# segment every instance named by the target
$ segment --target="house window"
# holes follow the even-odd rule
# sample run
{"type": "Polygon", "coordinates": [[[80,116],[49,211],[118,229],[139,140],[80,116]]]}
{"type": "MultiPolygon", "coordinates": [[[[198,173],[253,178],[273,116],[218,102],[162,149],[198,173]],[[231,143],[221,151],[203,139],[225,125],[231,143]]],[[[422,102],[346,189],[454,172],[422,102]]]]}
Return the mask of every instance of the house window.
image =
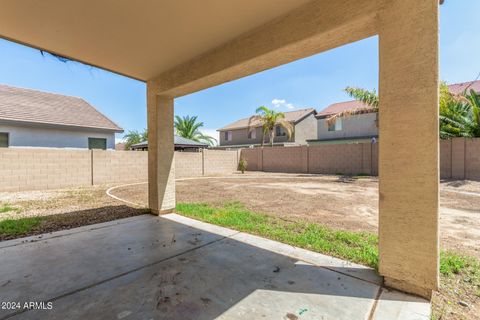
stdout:
{"type": "Polygon", "coordinates": [[[88,138],[88,148],[91,149],[97,149],[106,150],[107,143],[107,139],[105,138],[88,138]]]}
{"type": "Polygon", "coordinates": [[[286,136],[286,132],[283,127],[279,126],[276,126],[276,136],[286,136]]]}
{"type": "Polygon", "coordinates": [[[337,118],[335,121],[329,124],[328,125],[328,131],[341,131],[343,128],[342,118],[337,118]]]}
{"type": "Polygon", "coordinates": [[[256,131],[255,129],[253,130],[248,132],[248,139],[256,139],[256,131]]]}
{"type": "Polygon", "coordinates": [[[232,139],[232,131],[225,131],[224,136],[225,141],[231,141],[232,139]]]}
{"type": "Polygon", "coordinates": [[[0,133],[0,147],[7,148],[9,147],[9,133],[1,132],[0,133]]]}

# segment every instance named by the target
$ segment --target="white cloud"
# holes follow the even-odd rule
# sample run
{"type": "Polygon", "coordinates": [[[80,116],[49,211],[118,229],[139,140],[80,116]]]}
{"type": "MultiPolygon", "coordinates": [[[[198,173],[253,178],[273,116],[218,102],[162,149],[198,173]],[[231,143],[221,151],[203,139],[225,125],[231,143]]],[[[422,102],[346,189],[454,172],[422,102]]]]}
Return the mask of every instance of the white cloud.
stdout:
{"type": "Polygon", "coordinates": [[[288,102],[284,99],[278,99],[276,98],[271,101],[272,105],[276,108],[285,108],[289,110],[292,110],[296,108],[297,107],[293,104],[288,102]]]}
{"type": "Polygon", "coordinates": [[[272,102],[273,106],[278,108],[285,104],[286,102],[286,100],[284,99],[276,99],[276,98],[272,100],[272,102]]]}

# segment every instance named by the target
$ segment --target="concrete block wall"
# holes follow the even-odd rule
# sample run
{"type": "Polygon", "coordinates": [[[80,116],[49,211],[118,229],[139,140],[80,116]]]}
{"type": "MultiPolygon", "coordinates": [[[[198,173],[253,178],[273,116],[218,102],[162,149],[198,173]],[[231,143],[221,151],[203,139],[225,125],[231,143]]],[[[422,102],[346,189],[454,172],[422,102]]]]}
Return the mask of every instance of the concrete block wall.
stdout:
{"type": "Polygon", "coordinates": [[[176,178],[195,177],[203,175],[203,154],[200,152],[175,152],[175,170],[176,178]]]}
{"type": "Polygon", "coordinates": [[[145,152],[119,151],[114,151],[92,150],[93,178],[93,184],[95,185],[109,183],[124,183],[144,181],[147,179],[148,171],[148,154],[145,152]]]}
{"type": "MultiPolygon", "coordinates": [[[[362,143],[360,144],[346,144],[306,146],[298,147],[271,147],[242,149],[241,154],[247,161],[247,171],[256,171],[298,173],[337,174],[361,174],[378,175],[378,144],[362,143]]],[[[442,179],[457,179],[480,180],[480,138],[469,139],[465,138],[455,138],[440,141],[440,174],[442,179]]],[[[412,158],[415,151],[411,150],[412,158]]]]}
{"type": "Polygon", "coordinates": [[[208,150],[204,149],[203,153],[204,175],[212,175],[230,173],[237,171],[240,150],[233,150],[235,151],[227,150],[208,150]]]}
{"type": "Polygon", "coordinates": [[[363,144],[338,144],[334,145],[315,146],[309,147],[309,173],[316,173],[347,174],[352,174],[369,173],[364,171],[363,156],[363,144]]]}
{"type": "Polygon", "coordinates": [[[91,155],[89,151],[66,150],[43,149],[0,148],[0,174],[1,180],[0,187],[0,191],[10,191],[35,190],[61,188],[73,186],[86,186],[92,184],[91,175],[91,155]]]}
{"type": "MultiPolygon", "coordinates": [[[[115,183],[130,183],[148,181],[148,152],[88,150],[43,149],[37,148],[0,148],[0,191],[18,191],[56,189],[68,187],[85,186],[115,183]]],[[[194,177],[205,175],[228,174],[237,171],[239,151],[206,150],[204,154],[200,152],[175,152],[175,173],[177,178],[194,177]]]]}

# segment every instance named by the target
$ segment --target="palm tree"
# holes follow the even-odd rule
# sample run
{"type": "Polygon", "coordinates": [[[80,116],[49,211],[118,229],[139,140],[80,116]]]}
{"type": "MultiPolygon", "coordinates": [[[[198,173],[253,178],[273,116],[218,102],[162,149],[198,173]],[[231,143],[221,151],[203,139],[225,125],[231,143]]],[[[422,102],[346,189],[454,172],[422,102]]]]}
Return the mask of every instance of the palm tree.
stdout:
{"type": "Polygon", "coordinates": [[[262,127],[262,147],[264,143],[264,136],[267,135],[269,136],[270,145],[273,146],[274,136],[275,138],[275,133],[274,129],[278,126],[282,127],[285,131],[289,140],[292,137],[294,129],[293,125],[289,121],[285,120],[285,114],[282,112],[278,112],[274,110],[269,109],[265,106],[261,106],[256,109],[256,115],[250,116],[248,123],[248,132],[252,131],[260,123],[262,127]]]}
{"type": "Polygon", "coordinates": [[[194,141],[206,143],[210,145],[215,145],[216,139],[208,135],[206,135],[199,131],[199,128],[203,127],[204,123],[202,122],[197,122],[197,116],[191,116],[193,117],[187,116],[182,117],[178,116],[175,116],[174,126],[177,135],[194,141]]]}
{"type": "Polygon", "coordinates": [[[440,113],[440,136],[442,139],[454,137],[480,137],[480,97],[474,90],[470,90],[470,93],[464,92],[460,94],[453,94],[448,90],[448,86],[442,82],[440,86],[440,97],[439,101],[440,113]]]}
{"type": "Polygon", "coordinates": [[[367,107],[351,109],[343,111],[339,113],[333,115],[327,118],[327,123],[330,124],[334,123],[338,118],[346,117],[359,114],[363,114],[367,113],[378,112],[379,104],[379,99],[378,95],[375,90],[370,91],[362,88],[350,87],[346,87],[344,90],[347,94],[356,100],[364,103],[367,107]]]}
{"type": "Polygon", "coordinates": [[[128,131],[128,133],[124,135],[125,143],[125,150],[129,150],[132,145],[135,144],[142,142],[147,141],[147,131],[145,128],[140,134],[140,132],[136,130],[132,130],[128,131]]]}

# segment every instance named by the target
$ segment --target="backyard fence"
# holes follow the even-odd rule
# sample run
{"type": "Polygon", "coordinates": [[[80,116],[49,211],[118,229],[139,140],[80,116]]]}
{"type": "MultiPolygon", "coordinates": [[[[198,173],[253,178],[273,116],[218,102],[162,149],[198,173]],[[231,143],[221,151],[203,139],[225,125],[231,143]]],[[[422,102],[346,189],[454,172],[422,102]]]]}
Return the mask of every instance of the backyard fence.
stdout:
{"type": "MultiPolygon", "coordinates": [[[[148,177],[148,152],[87,150],[0,148],[0,191],[13,191],[55,189],[67,187],[97,185],[111,183],[129,183],[147,181],[148,177]]],[[[212,150],[205,150],[201,152],[175,152],[175,170],[177,178],[188,177],[195,177],[204,175],[227,174],[236,171],[239,157],[239,151],[212,150]]]]}
{"type": "MultiPolygon", "coordinates": [[[[36,190],[115,183],[128,183],[148,181],[148,152],[86,150],[0,148],[0,191],[36,190]]],[[[310,146],[253,148],[232,151],[228,150],[205,150],[201,152],[175,152],[175,174],[177,178],[196,177],[206,175],[227,174],[236,172],[240,156],[246,158],[248,171],[330,174],[355,174],[378,175],[378,144],[363,143],[359,144],[342,144],[310,146]]],[[[480,138],[475,139],[456,138],[440,141],[440,169],[441,179],[457,179],[480,180],[480,138]]],[[[417,151],[412,150],[410,157],[414,158],[417,151]]]]}
{"type": "MultiPolygon", "coordinates": [[[[312,146],[283,147],[242,149],[241,155],[247,162],[247,170],[252,171],[279,172],[329,174],[357,174],[378,175],[378,150],[379,144],[360,143],[358,144],[336,144],[312,146]]],[[[441,178],[448,179],[459,179],[480,180],[480,138],[469,139],[465,138],[455,138],[450,140],[441,140],[440,145],[440,170],[441,178]]],[[[414,158],[417,151],[412,150],[410,157],[414,158]]]]}

